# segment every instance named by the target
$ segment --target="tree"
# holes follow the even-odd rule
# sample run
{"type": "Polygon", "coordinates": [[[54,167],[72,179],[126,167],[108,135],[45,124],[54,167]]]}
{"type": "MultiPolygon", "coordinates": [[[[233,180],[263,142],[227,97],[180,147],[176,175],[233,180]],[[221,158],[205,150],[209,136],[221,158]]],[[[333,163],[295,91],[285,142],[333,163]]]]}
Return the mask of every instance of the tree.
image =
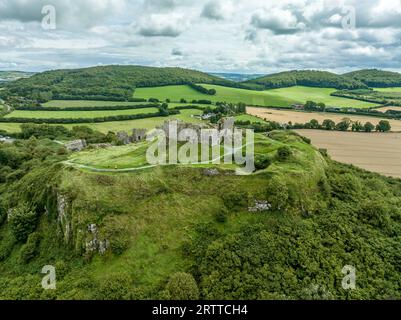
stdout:
{"type": "Polygon", "coordinates": [[[363,124],[359,121],[356,121],[352,123],[352,131],[357,132],[363,131],[364,129],[364,128],[363,124]]]}
{"type": "Polygon", "coordinates": [[[381,120],[377,126],[376,125],[376,130],[380,132],[387,132],[391,131],[391,126],[389,122],[390,121],[385,120],[381,120]]]}
{"type": "Polygon", "coordinates": [[[191,274],[179,272],[174,274],[170,279],[166,287],[171,299],[174,300],[195,300],[199,299],[199,290],[197,284],[195,280],[191,274]]]}
{"type": "Polygon", "coordinates": [[[27,203],[22,203],[17,207],[12,209],[9,217],[9,221],[11,229],[15,237],[19,241],[24,242],[27,238],[36,228],[38,217],[34,209],[32,209],[27,203]]]}
{"type": "Polygon", "coordinates": [[[334,130],[336,126],[335,122],[329,119],[325,119],[327,120],[324,120],[322,126],[327,130],[334,130]]]}
{"type": "Polygon", "coordinates": [[[323,103],[321,102],[317,104],[318,110],[323,112],[324,110],[325,112],[326,107],[327,106],[323,103]]]}
{"type": "Polygon", "coordinates": [[[367,132],[372,132],[375,128],[375,127],[372,123],[368,122],[366,123],[365,123],[364,127],[364,131],[367,132]]]}
{"type": "Polygon", "coordinates": [[[320,126],[318,120],[314,119],[313,118],[310,122],[310,127],[313,129],[319,129],[320,126]]]}
{"type": "Polygon", "coordinates": [[[347,118],[344,118],[343,121],[339,122],[336,126],[336,130],[343,131],[347,131],[351,125],[351,120],[347,118]]]}
{"type": "Polygon", "coordinates": [[[305,110],[309,111],[313,111],[317,109],[317,103],[312,101],[307,101],[304,107],[305,110]]]}

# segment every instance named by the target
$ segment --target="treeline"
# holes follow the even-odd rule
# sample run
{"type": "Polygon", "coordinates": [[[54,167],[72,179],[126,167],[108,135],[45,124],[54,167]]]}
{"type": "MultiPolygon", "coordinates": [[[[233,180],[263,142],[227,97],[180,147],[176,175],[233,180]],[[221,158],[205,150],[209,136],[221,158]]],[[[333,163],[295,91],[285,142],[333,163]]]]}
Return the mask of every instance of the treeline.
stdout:
{"type": "Polygon", "coordinates": [[[343,76],[354,80],[359,81],[370,87],[396,87],[401,86],[401,74],[396,72],[392,72],[374,69],[370,69],[366,70],[361,70],[353,72],[348,73],[343,76]]]}
{"type": "Polygon", "coordinates": [[[64,107],[62,108],[58,107],[54,107],[34,106],[30,107],[28,106],[16,107],[15,110],[28,111],[55,111],[53,112],[62,111],[102,111],[125,110],[139,109],[152,108],[160,108],[160,104],[154,103],[148,104],[129,105],[113,106],[107,106],[85,107],[64,107]]]}
{"type": "Polygon", "coordinates": [[[354,132],[372,132],[376,130],[378,132],[387,132],[391,131],[391,126],[389,122],[385,120],[380,121],[375,127],[371,122],[367,122],[364,124],[358,121],[352,121],[349,119],[344,119],[343,121],[336,123],[330,119],[324,120],[320,125],[319,120],[313,119],[309,122],[303,124],[299,123],[294,124],[290,122],[286,124],[282,124],[274,121],[267,121],[265,118],[265,123],[258,122],[244,121],[237,121],[235,122],[237,126],[245,127],[251,129],[252,129],[256,132],[269,132],[275,130],[283,130],[302,129],[312,129],[334,131],[348,131],[350,130],[354,132]]]}
{"type": "Polygon", "coordinates": [[[274,74],[259,78],[250,80],[244,83],[251,84],[255,84],[260,85],[267,89],[290,87],[299,85],[303,86],[318,87],[327,87],[339,89],[353,89],[368,88],[365,84],[359,81],[346,77],[328,72],[307,70],[305,71],[291,71],[274,74]]]}
{"type": "Polygon", "coordinates": [[[375,103],[386,106],[401,106],[401,97],[399,93],[395,92],[394,93],[388,92],[382,92],[371,90],[342,90],[334,92],[330,95],[335,96],[346,98],[368,102],[375,103]]]}
{"type": "Polygon", "coordinates": [[[63,124],[86,123],[94,123],[111,122],[133,120],[144,119],[148,118],[161,117],[166,117],[170,115],[175,115],[180,113],[179,110],[170,109],[172,110],[164,109],[160,109],[160,111],[156,113],[139,114],[131,115],[119,115],[103,117],[89,118],[61,118],[57,119],[53,118],[22,118],[16,117],[4,118],[0,118],[0,122],[7,123],[31,123],[42,124],[46,123],[53,124],[63,124]]]}
{"type": "Polygon", "coordinates": [[[216,93],[217,93],[215,89],[208,89],[202,86],[203,85],[199,85],[192,83],[188,83],[188,87],[189,86],[195,90],[203,94],[210,95],[216,95],[216,93]]]}

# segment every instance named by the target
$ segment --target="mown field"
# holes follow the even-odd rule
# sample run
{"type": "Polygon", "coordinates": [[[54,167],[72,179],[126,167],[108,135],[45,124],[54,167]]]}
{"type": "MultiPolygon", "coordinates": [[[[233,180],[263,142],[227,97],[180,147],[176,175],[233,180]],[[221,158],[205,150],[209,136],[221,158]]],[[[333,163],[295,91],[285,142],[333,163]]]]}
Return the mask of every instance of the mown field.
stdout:
{"type": "Polygon", "coordinates": [[[401,93],[401,87],[390,87],[386,88],[374,88],[375,91],[383,92],[388,93],[393,93],[391,92],[397,93],[401,93]]]}
{"type": "Polygon", "coordinates": [[[56,119],[69,118],[73,119],[82,118],[92,118],[112,116],[125,115],[132,115],[154,113],[158,112],[158,108],[143,108],[139,109],[121,110],[99,111],[25,111],[17,110],[5,116],[5,118],[19,118],[42,119],[56,119]]]}
{"type": "Polygon", "coordinates": [[[298,86],[294,87],[270,90],[262,91],[256,91],[233,88],[211,85],[203,85],[205,88],[217,90],[217,94],[213,96],[200,93],[185,85],[173,86],[146,88],[137,88],[133,97],[147,99],[152,98],[156,98],[163,101],[169,99],[172,101],[180,101],[182,98],[188,101],[204,99],[211,100],[212,102],[225,101],[231,103],[243,102],[249,105],[262,106],[267,106],[288,107],[295,103],[304,103],[309,100],[317,102],[324,102],[327,106],[342,107],[367,108],[377,106],[374,104],[361,101],[331,96],[330,94],[338,90],[329,88],[315,88],[298,86]]]}
{"type": "MultiPolygon", "coordinates": [[[[195,109],[189,109],[187,110],[180,110],[181,114],[168,117],[156,117],[152,118],[122,121],[111,122],[95,123],[73,124],[64,124],[64,126],[70,129],[75,126],[79,126],[83,125],[106,134],[110,131],[118,132],[116,131],[129,131],[134,128],[152,129],[163,124],[163,123],[169,119],[176,119],[181,120],[186,122],[199,123],[202,121],[198,118],[193,117],[193,115],[201,115],[203,111],[195,109]]],[[[0,130],[4,130],[10,132],[19,132],[21,123],[0,123],[0,130]]]]}
{"type": "Polygon", "coordinates": [[[274,106],[280,106],[285,107],[297,102],[288,97],[275,97],[270,95],[265,91],[256,91],[232,88],[213,85],[203,85],[205,88],[217,90],[217,94],[213,96],[200,93],[186,85],[182,85],[178,86],[153,87],[149,88],[137,88],[133,96],[136,98],[143,98],[147,99],[152,98],[156,98],[163,101],[167,99],[177,102],[183,99],[188,101],[205,99],[214,102],[223,102],[234,103],[243,102],[250,105],[260,105],[265,106],[269,105],[274,106]]]}
{"type": "Polygon", "coordinates": [[[330,155],[334,160],[345,163],[354,165],[367,170],[379,173],[384,175],[401,178],[401,133],[361,133],[315,130],[296,130],[298,133],[311,139],[313,144],[317,147],[327,149],[330,155]]]}

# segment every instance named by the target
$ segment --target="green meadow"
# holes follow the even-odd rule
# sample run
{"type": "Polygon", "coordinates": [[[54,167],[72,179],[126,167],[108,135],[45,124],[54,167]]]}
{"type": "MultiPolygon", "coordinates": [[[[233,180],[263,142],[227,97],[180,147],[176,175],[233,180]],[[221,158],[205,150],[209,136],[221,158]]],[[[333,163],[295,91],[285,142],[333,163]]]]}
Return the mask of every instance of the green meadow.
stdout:
{"type": "Polygon", "coordinates": [[[17,110],[7,115],[6,118],[19,118],[42,119],[51,119],[49,118],[58,119],[69,118],[73,119],[80,118],[92,118],[112,116],[125,115],[131,115],[142,114],[155,113],[159,112],[157,108],[142,108],[140,109],[121,110],[99,111],[33,111],[17,110]]]}
{"type": "Polygon", "coordinates": [[[374,91],[389,93],[396,93],[401,92],[401,87],[389,87],[387,88],[374,88],[374,91]]]}
{"type": "MultiPolygon", "coordinates": [[[[119,131],[129,131],[136,128],[152,129],[163,124],[163,123],[169,119],[176,119],[181,120],[186,122],[199,123],[203,122],[198,118],[192,116],[194,116],[203,114],[201,110],[193,109],[186,110],[181,110],[179,115],[176,115],[168,117],[158,117],[143,119],[132,120],[111,122],[95,123],[75,124],[64,124],[64,126],[70,129],[75,126],[83,125],[106,134],[110,131],[118,132],[119,131]]],[[[4,130],[10,132],[19,132],[21,123],[0,123],[0,130],[4,130]]]]}
{"type": "Polygon", "coordinates": [[[144,104],[144,102],[128,102],[108,101],[104,101],[84,100],[53,100],[42,104],[42,106],[47,107],[62,108],[85,107],[94,107],[115,106],[130,106],[138,104],[144,104]]]}
{"type": "Polygon", "coordinates": [[[330,94],[338,90],[330,88],[316,88],[299,86],[262,91],[257,91],[210,85],[204,85],[204,87],[210,89],[215,89],[218,93],[213,96],[200,93],[186,85],[145,88],[135,89],[134,97],[147,99],[152,98],[156,98],[162,101],[169,99],[172,101],[179,101],[183,98],[189,102],[193,100],[207,99],[213,102],[223,101],[231,103],[243,102],[249,105],[261,106],[288,107],[295,103],[304,103],[309,100],[317,102],[322,102],[329,106],[340,107],[368,108],[375,106],[375,104],[361,101],[332,96],[330,94]]]}

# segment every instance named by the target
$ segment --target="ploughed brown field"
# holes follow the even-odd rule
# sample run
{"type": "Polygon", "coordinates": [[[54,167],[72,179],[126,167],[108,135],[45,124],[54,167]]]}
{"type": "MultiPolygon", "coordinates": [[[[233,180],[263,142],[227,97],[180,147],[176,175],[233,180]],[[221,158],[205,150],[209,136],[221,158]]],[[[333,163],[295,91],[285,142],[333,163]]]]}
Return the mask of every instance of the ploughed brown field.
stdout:
{"type": "Polygon", "coordinates": [[[303,130],[296,130],[298,133],[312,140],[312,144],[319,148],[327,149],[329,154],[334,160],[345,163],[354,165],[367,170],[379,173],[384,175],[401,178],[401,133],[360,133],[301,129],[303,130]]]}
{"type": "Polygon", "coordinates": [[[392,106],[386,106],[388,107],[377,108],[376,110],[380,111],[381,112],[385,112],[389,110],[401,111],[401,107],[397,106],[390,107],[392,106]]]}
{"type": "MultiPolygon", "coordinates": [[[[313,119],[318,120],[320,124],[326,119],[330,119],[337,123],[341,121],[345,118],[349,118],[354,121],[359,121],[363,123],[370,122],[375,125],[377,125],[381,119],[377,117],[373,117],[356,115],[327,113],[320,113],[306,112],[290,110],[280,110],[264,108],[251,107],[247,107],[247,113],[267,120],[274,121],[281,123],[287,123],[290,121],[293,123],[306,123],[313,119]]],[[[389,121],[392,127],[392,131],[401,132],[401,120],[394,120],[382,119],[389,121]]]]}

